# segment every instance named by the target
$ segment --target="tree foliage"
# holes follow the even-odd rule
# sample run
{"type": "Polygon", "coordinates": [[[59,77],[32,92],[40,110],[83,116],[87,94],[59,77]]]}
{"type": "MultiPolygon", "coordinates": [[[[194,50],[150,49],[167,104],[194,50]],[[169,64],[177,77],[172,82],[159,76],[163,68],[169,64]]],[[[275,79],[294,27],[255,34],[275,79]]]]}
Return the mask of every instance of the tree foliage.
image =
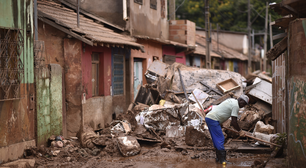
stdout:
{"type": "MultiPolygon", "coordinates": [[[[210,22],[212,24],[212,28],[216,29],[218,23],[221,30],[237,31],[242,32],[247,32],[248,10],[248,0],[209,0],[210,22]]],[[[176,0],[176,6],[181,5],[176,12],[177,19],[187,19],[195,22],[197,26],[205,28],[205,0],[176,0]]],[[[252,30],[259,31],[264,30],[265,22],[265,12],[266,2],[275,2],[277,3],[282,1],[280,0],[269,1],[265,0],[250,0],[251,8],[251,21],[255,20],[252,24],[252,30]]],[[[280,17],[277,13],[269,9],[269,15],[271,13],[272,21],[280,17]]]]}

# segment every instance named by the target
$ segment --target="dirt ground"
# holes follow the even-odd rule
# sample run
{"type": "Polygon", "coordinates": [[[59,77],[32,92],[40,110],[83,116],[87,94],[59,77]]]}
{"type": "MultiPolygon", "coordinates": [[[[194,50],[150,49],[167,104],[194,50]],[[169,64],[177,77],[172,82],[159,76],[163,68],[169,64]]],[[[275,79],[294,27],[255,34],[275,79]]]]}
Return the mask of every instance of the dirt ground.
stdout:
{"type": "MultiPolygon", "coordinates": [[[[210,167],[227,167],[231,168],[242,167],[251,167],[256,159],[257,162],[265,161],[270,155],[270,153],[263,154],[249,153],[242,153],[231,151],[227,152],[227,158],[231,163],[226,165],[216,164],[215,161],[215,152],[212,150],[207,150],[203,151],[187,149],[179,149],[172,147],[174,142],[176,146],[183,142],[183,139],[168,139],[166,142],[170,145],[166,145],[161,143],[155,143],[141,142],[141,151],[138,155],[130,157],[123,157],[120,152],[115,142],[109,144],[105,147],[89,149],[87,148],[81,148],[77,140],[72,143],[74,147],[61,148],[57,156],[51,156],[50,154],[59,148],[41,148],[35,149],[35,151],[27,154],[26,158],[32,159],[34,158],[36,162],[35,167],[42,168],[55,168],[53,167],[62,168],[115,168],[155,168],[159,167],[164,168],[182,168],[189,167],[187,168],[210,167]]],[[[277,168],[286,167],[286,158],[284,157],[271,159],[266,168],[277,168]]]]}

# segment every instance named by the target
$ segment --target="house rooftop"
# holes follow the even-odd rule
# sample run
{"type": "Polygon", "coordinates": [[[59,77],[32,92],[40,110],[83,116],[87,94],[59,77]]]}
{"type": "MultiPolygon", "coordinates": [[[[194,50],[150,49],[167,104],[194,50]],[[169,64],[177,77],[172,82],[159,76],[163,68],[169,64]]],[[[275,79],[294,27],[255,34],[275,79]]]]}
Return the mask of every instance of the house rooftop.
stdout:
{"type": "Polygon", "coordinates": [[[101,46],[105,46],[109,47],[110,46],[117,47],[128,48],[144,51],[144,47],[140,44],[136,43],[136,39],[132,37],[125,35],[119,34],[108,28],[106,28],[102,25],[97,23],[81,14],[79,16],[79,28],[77,25],[77,14],[75,11],[65,7],[60,4],[56,3],[57,2],[49,1],[42,0],[38,2],[38,16],[40,20],[68,34],[75,38],[80,40],[92,46],[100,45],[101,46]]]}

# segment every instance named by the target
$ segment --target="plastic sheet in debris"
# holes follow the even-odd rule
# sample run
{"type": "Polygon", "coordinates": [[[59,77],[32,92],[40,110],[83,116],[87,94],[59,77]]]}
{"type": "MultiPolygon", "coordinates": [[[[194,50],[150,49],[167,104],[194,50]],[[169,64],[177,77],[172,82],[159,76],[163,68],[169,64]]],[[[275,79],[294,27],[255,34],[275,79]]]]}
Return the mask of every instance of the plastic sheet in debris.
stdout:
{"type": "Polygon", "coordinates": [[[151,128],[155,130],[161,130],[166,131],[166,127],[171,123],[173,125],[180,125],[180,118],[181,114],[179,113],[185,113],[186,109],[187,111],[188,104],[186,101],[185,103],[177,105],[173,105],[175,106],[169,108],[162,106],[158,105],[154,105],[150,107],[148,111],[143,111],[138,114],[135,118],[138,124],[144,125],[147,128],[151,128]]]}
{"type": "Polygon", "coordinates": [[[173,138],[177,138],[185,136],[186,127],[184,126],[178,125],[180,126],[174,125],[175,126],[169,125],[166,128],[166,137],[173,138]]]}
{"type": "Polygon", "coordinates": [[[129,133],[131,131],[131,127],[130,123],[129,123],[126,121],[113,121],[118,123],[117,124],[111,128],[111,132],[112,136],[119,135],[121,133],[129,133]]]}

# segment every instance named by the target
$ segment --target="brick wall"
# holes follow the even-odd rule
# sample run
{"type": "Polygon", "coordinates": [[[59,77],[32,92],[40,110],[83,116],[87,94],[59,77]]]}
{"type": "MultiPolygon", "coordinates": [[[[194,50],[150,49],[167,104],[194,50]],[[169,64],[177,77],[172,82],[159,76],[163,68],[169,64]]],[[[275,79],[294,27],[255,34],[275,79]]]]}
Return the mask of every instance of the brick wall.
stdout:
{"type": "Polygon", "coordinates": [[[171,20],[169,24],[169,40],[193,46],[195,45],[195,31],[196,33],[195,27],[195,23],[188,20],[171,20]]]}

